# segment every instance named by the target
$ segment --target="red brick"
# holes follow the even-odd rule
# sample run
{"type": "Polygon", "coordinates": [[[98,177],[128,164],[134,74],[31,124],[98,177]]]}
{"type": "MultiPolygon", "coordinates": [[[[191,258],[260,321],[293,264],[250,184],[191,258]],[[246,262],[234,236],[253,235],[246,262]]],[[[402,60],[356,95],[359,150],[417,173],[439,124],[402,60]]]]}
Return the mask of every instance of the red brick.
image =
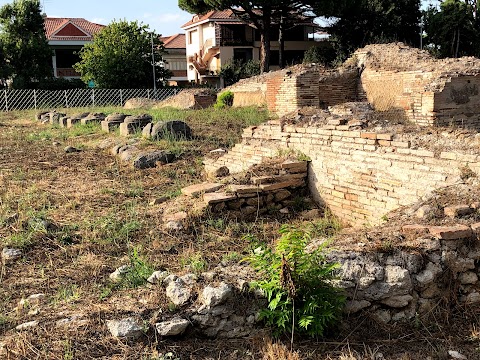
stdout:
{"type": "Polygon", "coordinates": [[[402,228],[402,232],[406,234],[407,234],[416,233],[414,234],[427,233],[428,231],[428,227],[424,225],[416,224],[412,224],[410,225],[404,225],[402,228]]]}
{"type": "Polygon", "coordinates": [[[372,133],[364,132],[365,133],[361,133],[361,138],[367,139],[371,139],[375,140],[377,139],[377,135],[376,133],[372,133]]]}
{"type": "Polygon", "coordinates": [[[463,225],[457,225],[453,226],[433,226],[429,227],[430,234],[440,239],[445,240],[453,240],[469,238],[473,235],[472,229],[470,227],[463,225]]]}

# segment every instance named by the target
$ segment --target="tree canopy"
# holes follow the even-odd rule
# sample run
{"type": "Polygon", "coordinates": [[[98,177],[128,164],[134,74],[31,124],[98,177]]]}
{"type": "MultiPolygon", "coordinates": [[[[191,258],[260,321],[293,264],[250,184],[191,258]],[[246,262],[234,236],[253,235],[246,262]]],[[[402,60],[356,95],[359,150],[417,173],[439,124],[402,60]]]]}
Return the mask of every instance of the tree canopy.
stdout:
{"type": "Polygon", "coordinates": [[[0,71],[1,83],[5,83],[6,78],[12,78],[14,88],[27,88],[33,83],[52,76],[52,52],[49,47],[45,34],[44,25],[44,20],[41,13],[40,0],[14,0],[12,4],[7,4],[0,8],[0,71]]]}
{"type": "Polygon", "coordinates": [[[153,64],[155,69],[155,77],[158,82],[169,78],[171,73],[160,65],[165,50],[159,36],[149,31],[148,26],[136,22],[114,21],[95,36],[93,42],[84,46],[80,53],[80,62],[74,65],[75,70],[81,73],[82,80],[87,83],[92,80],[96,86],[104,88],[144,88],[151,87],[153,82],[153,64]],[[153,44],[154,62],[152,58],[152,40],[153,44]]]}
{"type": "MultiPolygon", "coordinates": [[[[401,41],[414,46],[420,43],[420,20],[421,16],[420,5],[420,0],[352,0],[350,1],[343,1],[341,5],[333,9],[331,7],[325,15],[337,18],[328,29],[334,49],[336,50],[338,60],[343,60],[357,49],[372,43],[383,43],[395,41],[401,41]]],[[[316,6],[315,10],[319,13],[323,10],[316,6]]]]}
{"type": "Polygon", "coordinates": [[[424,27],[426,35],[425,42],[427,47],[436,55],[440,57],[456,57],[469,55],[480,56],[480,24],[478,10],[479,5],[477,1],[444,0],[440,5],[440,10],[432,6],[424,12],[424,27]]]}

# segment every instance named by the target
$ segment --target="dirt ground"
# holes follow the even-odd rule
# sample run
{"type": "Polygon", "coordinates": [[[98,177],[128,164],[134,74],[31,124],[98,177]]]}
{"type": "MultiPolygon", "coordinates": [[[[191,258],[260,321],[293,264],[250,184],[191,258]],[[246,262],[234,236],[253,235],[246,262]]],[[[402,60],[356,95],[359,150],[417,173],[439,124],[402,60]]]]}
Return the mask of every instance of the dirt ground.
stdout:
{"type": "MultiPolygon", "coordinates": [[[[203,136],[187,144],[144,144],[150,147],[182,146],[179,159],[174,163],[148,170],[135,170],[97,146],[102,140],[116,136],[93,132],[77,134],[34,122],[31,114],[0,114],[0,247],[17,247],[23,250],[22,259],[12,264],[3,264],[0,276],[0,348],[4,350],[0,358],[11,359],[309,359],[341,359],[345,360],[374,359],[449,359],[448,350],[456,350],[471,359],[480,359],[480,326],[477,309],[460,308],[453,304],[440,304],[429,318],[417,318],[411,323],[385,326],[372,321],[367,314],[344,319],[340,327],[322,339],[296,338],[290,352],[290,339],[272,340],[265,329],[249,338],[236,340],[192,338],[160,339],[150,329],[140,340],[133,342],[119,340],[110,335],[105,324],[107,319],[136,314],[151,320],[159,309],[169,311],[164,294],[155,287],[111,287],[108,275],[130,259],[134,253],[156,270],[166,269],[176,273],[213,268],[220,263],[244,257],[250,250],[250,245],[243,235],[250,234],[268,242],[274,241],[282,223],[288,222],[305,225],[292,214],[287,216],[276,214],[250,222],[203,218],[193,221],[188,231],[172,234],[163,230],[161,219],[162,206],[149,205],[151,200],[165,196],[175,198],[181,187],[204,180],[201,158],[220,143],[227,143],[218,132],[192,120],[189,124],[194,132],[203,136]],[[45,301],[38,307],[17,307],[21,299],[37,293],[45,294],[45,301]],[[39,321],[38,326],[21,331],[15,330],[15,326],[33,320],[39,321]],[[57,320],[74,317],[77,326],[57,326],[57,320]],[[68,144],[83,151],[66,154],[63,149],[68,144]]],[[[231,126],[229,139],[240,139],[241,126],[231,126]]]]}

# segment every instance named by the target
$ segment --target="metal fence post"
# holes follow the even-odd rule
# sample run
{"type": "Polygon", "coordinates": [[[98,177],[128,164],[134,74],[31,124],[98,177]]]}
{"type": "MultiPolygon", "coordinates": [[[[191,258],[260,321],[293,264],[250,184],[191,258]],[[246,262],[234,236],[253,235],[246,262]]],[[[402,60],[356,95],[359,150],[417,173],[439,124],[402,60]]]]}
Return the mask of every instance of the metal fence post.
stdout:
{"type": "Polygon", "coordinates": [[[119,89],[120,97],[120,106],[123,106],[123,100],[122,89],[119,89]]]}
{"type": "Polygon", "coordinates": [[[150,89],[147,89],[147,98],[150,99],[150,89]]]}
{"type": "Polygon", "coordinates": [[[9,111],[8,107],[8,103],[7,90],[4,90],[5,102],[5,108],[7,112],[9,111]]]}
{"type": "Polygon", "coordinates": [[[65,106],[67,109],[68,107],[68,103],[67,90],[64,90],[65,106]]]}
{"type": "Polygon", "coordinates": [[[95,106],[95,89],[92,89],[92,104],[94,108],[95,106]]]}
{"type": "Polygon", "coordinates": [[[34,100],[34,105],[36,111],[37,109],[37,100],[36,89],[33,90],[34,100]]]}

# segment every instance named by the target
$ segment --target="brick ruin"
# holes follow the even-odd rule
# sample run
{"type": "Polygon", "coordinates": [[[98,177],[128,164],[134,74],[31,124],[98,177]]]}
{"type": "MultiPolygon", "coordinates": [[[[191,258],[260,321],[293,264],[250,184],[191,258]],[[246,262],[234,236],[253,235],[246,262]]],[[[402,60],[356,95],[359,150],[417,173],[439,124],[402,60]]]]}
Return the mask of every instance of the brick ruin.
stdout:
{"type": "Polygon", "coordinates": [[[228,89],[235,94],[234,105],[267,105],[270,111],[282,116],[304,106],[326,107],[350,101],[369,101],[376,110],[383,112],[390,112],[390,116],[401,117],[421,126],[448,126],[452,125],[476,129],[480,129],[480,116],[476,110],[480,104],[479,86],[480,82],[480,60],[472,57],[438,60],[431,57],[427,52],[411,48],[399,43],[395,44],[371,45],[359,50],[338,69],[330,70],[315,65],[299,66],[241,81],[228,89]]]}

